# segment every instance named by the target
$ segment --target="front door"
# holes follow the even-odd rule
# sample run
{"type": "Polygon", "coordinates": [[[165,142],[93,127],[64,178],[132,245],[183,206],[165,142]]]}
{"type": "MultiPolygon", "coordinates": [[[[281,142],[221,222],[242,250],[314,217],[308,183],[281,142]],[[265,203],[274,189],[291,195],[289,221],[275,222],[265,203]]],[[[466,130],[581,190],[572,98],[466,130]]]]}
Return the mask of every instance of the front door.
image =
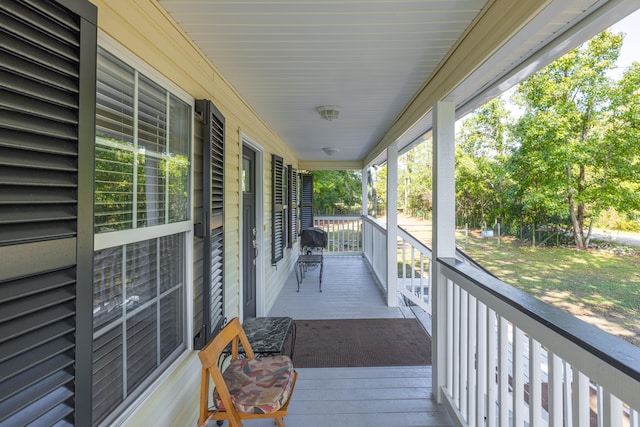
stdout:
{"type": "Polygon", "coordinates": [[[256,259],[258,254],[257,241],[256,216],[256,189],[255,168],[256,153],[248,147],[243,145],[242,180],[242,196],[243,210],[242,214],[243,258],[243,312],[244,318],[256,316],[256,259]]]}

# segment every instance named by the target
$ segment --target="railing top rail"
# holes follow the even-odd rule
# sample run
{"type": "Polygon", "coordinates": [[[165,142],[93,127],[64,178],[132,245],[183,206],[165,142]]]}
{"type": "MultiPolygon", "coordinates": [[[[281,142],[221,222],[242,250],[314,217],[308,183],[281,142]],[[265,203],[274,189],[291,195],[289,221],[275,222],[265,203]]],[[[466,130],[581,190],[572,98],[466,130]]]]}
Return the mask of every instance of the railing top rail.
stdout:
{"type": "Polygon", "coordinates": [[[314,215],[314,218],[318,220],[357,220],[362,218],[362,215],[354,214],[346,214],[342,215],[314,215]]]}
{"type": "Polygon", "coordinates": [[[422,242],[416,238],[410,233],[403,228],[404,227],[398,226],[398,235],[402,238],[408,242],[422,253],[426,255],[431,259],[432,252],[430,248],[422,242]]]}
{"type": "MultiPolygon", "coordinates": [[[[534,323],[558,334],[613,368],[623,373],[635,381],[635,388],[640,380],[640,348],[607,333],[591,325],[560,309],[538,299],[526,292],[513,287],[486,273],[453,258],[438,258],[438,263],[451,273],[451,279],[458,284],[465,281],[472,286],[465,289],[477,298],[480,293],[488,294],[525,316],[529,321],[520,321],[518,327],[528,333],[534,332],[534,323]],[[454,279],[465,279],[458,282],[454,279]]],[[[540,336],[533,336],[545,347],[568,360],[572,361],[571,355],[565,354],[568,347],[564,347],[556,341],[546,340],[540,340],[540,336]]],[[[615,383],[616,379],[608,378],[602,373],[600,380],[606,382],[615,383]]],[[[596,381],[595,375],[588,374],[596,381]]],[[[577,366],[582,370],[583,366],[577,366]]],[[[617,396],[623,398],[629,396],[617,396]]],[[[575,363],[584,362],[580,360],[575,363]]],[[[637,396],[633,398],[640,400],[637,396]]]]}
{"type": "Polygon", "coordinates": [[[385,223],[381,221],[376,218],[369,216],[362,216],[363,220],[370,223],[380,230],[386,232],[387,226],[386,228],[386,223],[385,223]]]}

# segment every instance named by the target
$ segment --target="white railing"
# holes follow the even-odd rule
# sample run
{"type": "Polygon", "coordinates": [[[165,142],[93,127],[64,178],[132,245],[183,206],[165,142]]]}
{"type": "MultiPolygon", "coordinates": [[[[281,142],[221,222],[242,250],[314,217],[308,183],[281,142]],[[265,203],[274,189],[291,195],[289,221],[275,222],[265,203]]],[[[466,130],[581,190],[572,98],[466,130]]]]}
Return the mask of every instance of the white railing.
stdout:
{"type": "Polygon", "coordinates": [[[406,302],[415,304],[429,314],[431,314],[431,265],[431,250],[425,245],[399,226],[398,231],[398,240],[400,268],[397,289],[406,302]]]}
{"type": "MultiPolygon", "coordinates": [[[[431,250],[400,227],[398,233],[398,259],[406,273],[400,273],[398,290],[401,295],[431,313],[431,298],[435,296],[432,286],[438,283],[438,310],[435,314],[444,327],[437,344],[438,370],[443,372],[439,387],[445,402],[458,425],[498,427],[518,426],[581,427],[640,427],[640,349],[600,330],[565,312],[510,286],[483,270],[459,251],[460,259],[439,259],[441,277],[431,285],[431,250]]],[[[386,225],[367,216],[363,221],[364,254],[381,283],[386,283],[386,225]]]]}
{"type": "Polygon", "coordinates": [[[361,255],[363,250],[362,247],[362,216],[314,216],[314,226],[323,230],[328,234],[328,245],[325,253],[329,255],[361,255]]]}
{"type": "Polygon", "coordinates": [[[387,291],[387,272],[386,239],[386,225],[374,218],[368,216],[363,218],[363,254],[378,281],[384,290],[387,291]]]}
{"type": "MultiPolygon", "coordinates": [[[[425,245],[403,229],[398,226],[398,270],[397,289],[400,297],[408,304],[415,304],[430,314],[431,276],[431,250],[425,245]]],[[[387,291],[387,258],[386,225],[372,217],[363,217],[363,253],[371,268],[385,291],[387,291]]]]}
{"type": "Polygon", "coordinates": [[[560,310],[506,284],[488,274],[455,259],[439,259],[438,300],[436,316],[444,326],[444,336],[439,337],[437,353],[442,397],[460,426],[574,426],[578,427],[639,426],[640,392],[640,349],[600,330],[560,310]]]}

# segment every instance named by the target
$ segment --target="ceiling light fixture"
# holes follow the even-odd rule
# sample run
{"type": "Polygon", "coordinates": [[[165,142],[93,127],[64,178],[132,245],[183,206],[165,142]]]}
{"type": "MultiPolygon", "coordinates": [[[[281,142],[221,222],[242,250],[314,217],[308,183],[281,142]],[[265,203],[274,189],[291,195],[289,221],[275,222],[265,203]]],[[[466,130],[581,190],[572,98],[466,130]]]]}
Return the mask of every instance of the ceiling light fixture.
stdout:
{"type": "Polygon", "coordinates": [[[331,121],[337,118],[339,114],[341,107],[333,105],[325,105],[316,107],[316,109],[320,115],[323,120],[331,121]]]}
{"type": "Polygon", "coordinates": [[[325,147],[321,149],[329,156],[331,156],[337,153],[340,149],[336,147],[325,147]]]}

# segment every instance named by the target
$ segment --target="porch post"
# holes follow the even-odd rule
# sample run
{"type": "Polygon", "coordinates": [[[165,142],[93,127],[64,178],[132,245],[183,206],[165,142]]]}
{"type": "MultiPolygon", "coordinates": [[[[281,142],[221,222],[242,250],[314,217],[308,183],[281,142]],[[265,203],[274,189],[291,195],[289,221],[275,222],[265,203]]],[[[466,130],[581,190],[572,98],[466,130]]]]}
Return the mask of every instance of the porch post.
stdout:
{"type": "Polygon", "coordinates": [[[397,210],[398,202],[397,198],[398,178],[398,143],[394,141],[387,149],[387,205],[386,210],[387,228],[387,304],[390,308],[398,306],[397,285],[397,223],[397,210]]]}
{"type": "Polygon", "coordinates": [[[361,185],[362,191],[362,205],[361,214],[366,217],[368,214],[368,167],[364,167],[362,171],[362,187],[361,185]]]}
{"type": "Polygon", "coordinates": [[[438,101],[434,107],[433,112],[433,136],[432,141],[433,163],[433,189],[432,242],[433,248],[432,257],[434,277],[432,283],[432,349],[433,361],[432,390],[436,397],[438,403],[442,403],[441,386],[445,385],[447,376],[447,327],[446,323],[447,315],[446,311],[447,303],[447,281],[436,261],[440,257],[455,257],[455,104],[450,101],[438,101]]]}

